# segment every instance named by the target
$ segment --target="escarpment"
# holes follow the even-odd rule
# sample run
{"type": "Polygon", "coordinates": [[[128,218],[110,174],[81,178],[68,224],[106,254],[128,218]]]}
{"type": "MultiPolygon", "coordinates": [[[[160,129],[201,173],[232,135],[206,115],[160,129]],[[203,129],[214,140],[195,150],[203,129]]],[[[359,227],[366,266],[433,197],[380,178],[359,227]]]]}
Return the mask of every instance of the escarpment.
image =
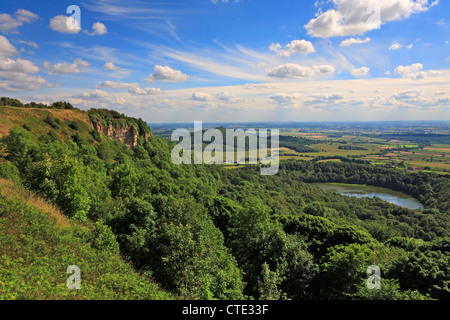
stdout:
{"type": "Polygon", "coordinates": [[[141,135],[146,141],[151,135],[151,131],[147,124],[141,119],[130,118],[111,110],[101,109],[91,109],[89,112],[90,119],[95,130],[100,133],[112,139],[116,139],[132,149],[136,147],[138,143],[138,139],[141,135]]]}

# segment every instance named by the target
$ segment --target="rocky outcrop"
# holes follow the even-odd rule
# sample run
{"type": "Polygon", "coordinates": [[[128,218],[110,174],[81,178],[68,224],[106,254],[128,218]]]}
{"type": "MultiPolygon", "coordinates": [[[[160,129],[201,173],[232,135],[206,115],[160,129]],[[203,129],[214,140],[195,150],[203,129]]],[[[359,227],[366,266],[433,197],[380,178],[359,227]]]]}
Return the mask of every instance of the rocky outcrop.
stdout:
{"type": "MultiPolygon", "coordinates": [[[[133,126],[126,126],[120,125],[110,124],[106,126],[102,125],[101,122],[94,122],[93,125],[94,129],[100,133],[104,134],[112,139],[117,139],[132,149],[133,149],[137,146],[139,134],[138,130],[133,126]]],[[[146,141],[149,137],[145,134],[144,138],[146,141]]]]}

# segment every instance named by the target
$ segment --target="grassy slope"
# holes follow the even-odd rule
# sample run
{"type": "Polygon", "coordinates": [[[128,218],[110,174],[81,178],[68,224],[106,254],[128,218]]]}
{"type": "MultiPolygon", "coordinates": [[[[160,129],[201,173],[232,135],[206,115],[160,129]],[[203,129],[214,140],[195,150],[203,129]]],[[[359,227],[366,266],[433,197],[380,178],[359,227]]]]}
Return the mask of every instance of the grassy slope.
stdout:
{"type": "Polygon", "coordinates": [[[137,274],[120,256],[93,249],[88,242],[91,226],[87,224],[82,225],[69,220],[56,209],[37,196],[10,181],[0,179],[0,299],[136,299],[173,299],[174,297],[161,289],[147,277],[137,274]],[[77,265],[81,270],[81,290],[68,290],[66,283],[69,276],[66,272],[69,265],[77,265]]]}
{"type": "Polygon", "coordinates": [[[75,109],[73,110],[46,109],[30,108],[21,108],[0,106],[0,138],[8,133],[12,127],[26,125],[31,129],[33,136],[37,137],[50,131],[51,129],[50,125],[43,121],[49,115],[60,120],[61,122],[59,129],[55,131],[61,139],[65,140],[77,131],[69,127],[70,122],[73,121],[78,122],[80,129],[78,130],[82,138],[89,138],[89,131],[93,129],[92,125],[90,122],[87,112],[75,109]]]}

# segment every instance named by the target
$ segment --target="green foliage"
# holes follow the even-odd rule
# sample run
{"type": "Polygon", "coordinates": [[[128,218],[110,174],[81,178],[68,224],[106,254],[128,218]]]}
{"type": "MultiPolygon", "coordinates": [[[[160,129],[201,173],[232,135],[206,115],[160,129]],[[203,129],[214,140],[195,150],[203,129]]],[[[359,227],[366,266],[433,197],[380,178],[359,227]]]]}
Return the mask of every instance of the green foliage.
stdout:
{"type": "Polygon", "coordinates": [[[353,295],[352,299],[359,300],[375,300],[379,301],[384,300],[432,300],[429,296],[421,294],[420,292],[411,290],[405,291],[401,291],[397,280],[385,279],[380,279],[380,289],[369,289],[365,281],[358,287],[358,291],[353,295]]]}
{"type": "Polygon", "coordinates": [[[48,105],[41,103],[30,102],[25,104],[20,101],[17,99],[5,97],[0,97],[0,106],[20,107],[21,108],[30,108],[51,109],[70,109],[68,110],[76,109],[68,102],[64,102],[60,101],[52,103],[51,105],[48,105]]]}
{"type": "Polygon", "coordinates": [[[106,252],[112,254],[119,254],[119,246],[117,242],[116,237],[112,231],[111,228],[104,224],[104,221],[101,219],[94,223],[95,228],[92,232],[92,241],[91,246],[95,249],[99,251],[106,252]]]}
{"type": "Polygon", "coordinates": [[[351,244],[346,246],[342,245],[338,245],[330,249],[327,255],[322,258],[321,265],[321,280],[328,285],[324,285],[323,294],[328,296],[331,298],[341,298],[355,293],[358,285],[365,275],[368,266],[370,266],[370,259],[373,252],[366,247],[359,244],[351,244]]]}
{"type": "Polygon", "coordinates": [[[24,129],[20,127],[14,127],[10,129],[9,134],[2,138],[2,143],[3,142],[6,148],[6,152],[8,153],[7,159],[9,160],[20,169],[25,169],[30,166],[32,162],[36,161],[39,157],[38,147],[32,139],[31,133],[24,129]]]}
{"type": "Polygon", "coordinates": [[[421,252],[420,247],[400,257],[393,262],[387,274],[392,278],[398,279],[401,288],[406,289],[418,290],[420,292],[427,293],[438,299],[450,299],[450,256],[448,252],[444,253],[439,250],[435,251],[427,249],[421,252]]]}
{"type": "Polygon", "coordinates": [[[6,190],[2,184],[0,196],[0,299],[37,300],[78,300],[82,299],[95,300],[150,299],[174,299],[172,295],[162,290],[149,278],[137,273],[117,255],[110,254],[115,248],[111,232],[97,224],[100,228],[95,231],[94,246],[90,246],[87,241],[77,236],[84,233],[80,225],[61,226],[56,224],[56,220],[49,219],[48,212],[54,212],[49,207],[27,202],[33,197],[14,187],[16,199],[7,200],[2,193],[6,190]],[[69,290],[65,284],[69,276],[66,272],[69,265],[76,265],[80,267],[81,273],[81,290],[69,290]],[[104,250],[106,243],[108,250],[104,250]],[[94,247],[99,246],[99,251],[94,247]]]}
{"type": "Polygon", "coordinates": [[[124,198],[131,197],[135,194],[136,190],[136,185],[138,178],[133,167],[127,163],[117,165],[112,171],[111,174],[111,181],[110,188],[113,198],[124,198]]]}
{"type": "MultiPolygon", "coordinates": [[[[151,277],[165,289],[187,299],[411,299],[448,299],[450,231],[448,178],[424,173],[411,173],[372,166],[363,161],[341,158],[342,163],[306,161],[302,162],[287,161],[282,163],[278,175],[261,177],[259,165],[230,170],[217,166],[173,165],[170,155],[172,144],[153,136],[141,137],[133,151],[120,142],[101,138],[100,134],[76,119],[62,123],[50,116],[45,121],[56,127],[38,137],[35,131],[16,126],[2,140],[4,155],[0,162],[0,177],[15,181],[34,191],[59,208],[66,217],[92,229],[70,228],[63,232],[52,228],[51,236],[41,240],[40,236],[49,230],[44,221],[32,221],[33,229],[20,229],[23,239],[34,250],[16,246],[15,233],[7,233],[9,224],[18,221],[10,218],[11,212],[29,212],[17,204],[3,200],[0,215],[0,249],[1,253],[23,250],[22,261],[8,254],[0,260],[0,281],[7,290],[1,291],[5,298],[35,297],[78,298],[59,288],[50,289],[49,283],[65,283],[51,275],[68,263],[72,264],[73,247],[88,267],[89,281],[85,283],[89,293],[82,298],[136,298],[163,297],[155,287],[140,284],[141,278],[136,276],[131,267],[117,262],[123,256],[134,269],[151,277]],[[416,196],[425,204],[425,210],[409,210],[375,199],[359,199],[345,197],[318,189],[309,182],[334,182],[361,183],[392,188],[416,196]],[[378,264],[383,271],[382,289],[378,291],[368,290],[364,285],[367,266],[378,264]],[[24,278],[34,270],[46,287],[37,289],[26,284],[24,278]],[[64,139],[64,131],[73,134],[72,139],[64,139]]],[[[134,126],[143,136],[151,131],[142,119],[130,118],[115,111],[91,109],[88,115],[93,123],[134,126]]],[[[53,108],[67,108],[62,104],[55,104],[53,108]]],[[[3,101],[21,106],[16,100],[3,101]]]]}
{"type": "Polygon", "coordinates": [[[0,178],[10,180],[19,183],[21,182],[20,173],[16,166],[10,162],[3,162],[5,163],[0,163],[0,178]]]}
{"type": "Polygon", "coordinates": [[[50,125],[53,129],[58,130],[59,128],[60,123],[59,119],[55,118],[51,115],[49,114],[43,121],[50,125]]]}
{"type": "Polygon", "coordinates": [[[262,267],[261,280],[258,280],[258,291],[260,295],[260,300],[280,300],[282,296],[277,287],[281,284],[282,279],[281,278],[278,270],[274,271],[271,271],[268,264],[264,263],[262,267]]]}

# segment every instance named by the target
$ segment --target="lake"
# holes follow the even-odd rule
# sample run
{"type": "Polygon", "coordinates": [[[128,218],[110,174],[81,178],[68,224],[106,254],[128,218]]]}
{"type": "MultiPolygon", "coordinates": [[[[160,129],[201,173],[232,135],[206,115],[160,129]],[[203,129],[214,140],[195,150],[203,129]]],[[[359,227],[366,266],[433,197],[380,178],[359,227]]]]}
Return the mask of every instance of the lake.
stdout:
{"type": "Polygon", "coordinates": [[[342,195],[346,196],[350,196],[360,198],[367,197],[371,198],[373,197],[377,197],[387,202],[400,206],[411,209],[422,209],[423,205],[416,199],[412,197],[401,192],[385,188],[363,185],[346,184],[338,183],[315,183],[313,184],[327,191],[334,191],[342,195]]]}

